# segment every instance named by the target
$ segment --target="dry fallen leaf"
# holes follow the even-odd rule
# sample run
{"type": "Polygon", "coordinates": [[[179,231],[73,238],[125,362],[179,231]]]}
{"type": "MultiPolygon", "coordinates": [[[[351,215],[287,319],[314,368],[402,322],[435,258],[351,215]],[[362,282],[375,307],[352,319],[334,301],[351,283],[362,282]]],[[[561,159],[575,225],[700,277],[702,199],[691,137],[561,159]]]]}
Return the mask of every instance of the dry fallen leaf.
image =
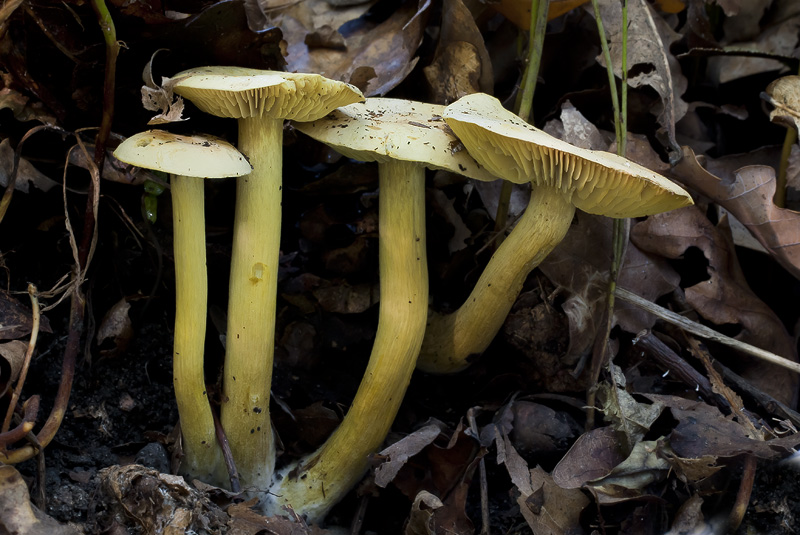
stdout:
{"type": "Polygon", "coordinates": [[[736,171],[716,176],[703,168],[699,159],[690,148],[684,146],[684,158],[673,168],[673,176],[685,185],[706,195],[732,213],[736,219],[746,226],[763,247],[785,268],[796,277],[800,279],[800,213],[790,210],[777,207],[772,201],[776,185],[774,168],[759,165],[742,167],[736,171]]]}
{"type": "Polygon", "coordinates": [[[431,89],[433,103],[448,104],[468,94],[478,92],[493,93],[494,79],[491,61],[482,36],[470,11],[461,0],[445,0],[442,9],[442,23],[439,40],[432,64],[422,69],[431,89]]]}
{"type": "Polygon", "coordinates": [[[31,504],[26,483],[14,467],[9,465],[2,465],[0,469],[0,532],[17,535],[77,535],[77,531],[71,527],[63,526],[31,504]]]}
{"type": "Polygon", "coordinates": [[[586,483],[603,477],[624,460],[625,456],[621,450],[617,432],[610,426],[596,428],[581,435],[575,442],[567,453],[552,471],[553,480],[559,487],[567,489],[579,489],[586,483]]]}
{"type": "MultiPolygon", "coordinates": [[[[32,184],[37,188],[43,191],[48,191],[58,183],[37,170],[27,159],[20,158],[18,166],[16,181],[14,186],[16,190],[26,193],[29,191],[29,185],[32,184]]],[[[11,147],[9,138],[4,138],[0,144],[0,186],[6,187],[13,172],[14,160],[14,149],[11,147]]]]}
{"type": "Polygon", "coordinates": [[[770,119],[772,122],[797,129],[800,129],[800,76],[796,75],[791,75],[782,77],[770,83],[765,92],[771,98],[770,102],[775,108],[770,113],[770,119]]]}
{"type": "Polygon", "coordinates": [[[148,121],[148,125],[155,125],[187,120],[181,116],[184,106],[182,97],[173,95],[173,87],[182,79],[162,77],[161,87],[154,82],[152,71],[153,61],[160,50],[156,50],[145,67],[142,74],[145,85],[141,87],[142,104],[145,109],[151,111],[158,111],[159,113],[148,121]]]}
{"type": "MultiPolygon", "coordinates": [[[[735,338],[795,361],[797,357],[793,343],[781,321],[769,307],[755,295],[748,285],[740,268],[726,228],[719,229],[713,226],[697,207],[687,207],[651,217],[633,227],[630,239],[641,249],[670,258],[680,258],[690,246],[700,248],[708,261],[708,279],[685,289],[686,300],[701,316],[719,325],[728,324],[738,324],[742,330],[735,338]]],[[[736,366],[745,368],[739,372],[759,389],[786,403],[791,403],[798,381],[796,375],[787,373],[781,368],[737,354],[736,366]]]]}
{"type": "MultiPolygon", "coordinates": [[[[687,104],[681,98],[688,85],[687,79],[682,75],[677,59],[668,51],[672,44],[682,36],[671,29],[663,18],[654,13],[653,9],[646,0],[632,0],[628,7],[628,70],[638,69],[640,73],[631,75],[628,79],[628,84],[634,88],[648,86],[655,90],[661,99],[662,107],[654,111],[672,149],[678,151],[679,147],[675,138],[675,125],[687,112],[687,104]]],[[[621,3],[616,0],[599,0],[600,11],[609,43],[612,64],[617,77],[621,78],[622,31],[621,3]]],[[[602,65],[606,65],[601,55],[597,59],[602,65]]]]}
{"type": "MultiPolygon", "coordinates": [[[[416,65],[418,59],[414,55],[421,42],[430,3],[425,1],[416,6],[413,2],[406,2],[386,20],[378,24],[360,18],[370,4],[337,10],[320,0],[294,3],[284,8],[265,13],[265,24],[272,24],[280,27],[287,45],[287,70],[291,72],[307,72],[321,74],[329,78],[355,84],[367,96],[383,95],[403,81],[416,65]],[[319,31],[325,25],[341,34],[341,41],[337,36],[335,48],[315,46],[309,47],[306,40],[308,35],[319,31]]],[[[329,43],[333,38],[327,29],[329,43]]]]}
{"type": "Polygon", "coordinates": [[[129,315],[130,305],[127,299],[123,298],[113,305],[106,313],[101,321],[97,330],[96,341],[98,345],[102,345],[105,340],[113,340],[114,347],[109,349],[102,349],[100,353],[104,358],[112,358],[122,355],[133,337],[134,332],[131,320],[129,315]]]}

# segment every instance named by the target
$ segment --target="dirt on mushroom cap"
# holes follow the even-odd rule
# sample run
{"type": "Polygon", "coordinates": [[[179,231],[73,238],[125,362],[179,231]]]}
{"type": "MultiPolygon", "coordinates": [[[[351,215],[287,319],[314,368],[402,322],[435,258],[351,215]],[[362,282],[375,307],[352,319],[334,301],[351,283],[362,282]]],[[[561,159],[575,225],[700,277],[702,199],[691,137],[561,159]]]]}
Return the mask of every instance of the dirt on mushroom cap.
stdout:
{"type": "Polygon", "coordinates": [[[317,74],[291,73],[236,67],[211,66],[192,69],[177,74],[172,79],[180,79],[174,87],[174,92],[189,99],[204,112],[223,117],[241,118],[266,116],[299,121],[312,121],[324,116],[332,109],[364,100],[363,94],[356,87],[346,83],[332,80],[317,74]]]}

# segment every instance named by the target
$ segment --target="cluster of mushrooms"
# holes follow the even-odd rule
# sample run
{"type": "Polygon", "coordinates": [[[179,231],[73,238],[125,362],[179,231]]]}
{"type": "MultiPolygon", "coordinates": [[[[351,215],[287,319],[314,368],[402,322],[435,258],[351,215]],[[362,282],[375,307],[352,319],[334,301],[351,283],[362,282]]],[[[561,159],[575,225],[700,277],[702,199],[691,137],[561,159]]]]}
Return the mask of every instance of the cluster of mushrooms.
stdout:
{"type": "Polygon", "coordinates": [[[174,386],[180,416],[183,450],[182,473],[223,487],[229,475],[215,432],[213,410],[206,396],[203,366],[207,289],[202,181],[196,178],[238,177],[228,311],[227,337],[220,419],[244,491],[259,496],[265,513],[282,514],[286,504],[312,522],[318,522],[358,481],[368,469],[368,456],[381,446],[397,413],[414,368],[433,373],[451,373],[467,367],[469,357],[483,352],[500,329],[527,276],[565,236],[576,209],[612,217],[641,217],[692,204],[691,197],[668,179],[614,154],[578,149],[524,123],[488,94],[470,94],[447,107],[387,98],[365,98],[356,87],[319,76],[227,67],[204,67],[178,73],[174,90],[206,113],[239,120],[238,150],[223,140],[206,136],[181,136],[155,130],[131,136],[116,149],[115,157],[128,164],[171,173],[176,283],[176,311],[174,341],[174,386]],[[275,472],[275,450],[268,409],[273,357],[281,210],[282,131],[286,118],[299,130],[355,160],[377,162],[379,173],[379,249],[380,295],[379,323],[367,369],[350,408],[339,427],[318,450],[275,472]],[[465,304],[449,315],[429,314],[425,229],[425,168],[449,170],[479,180],[503,179],[533,185],[530,204],[512,232],[495,253],[465,304]]]}

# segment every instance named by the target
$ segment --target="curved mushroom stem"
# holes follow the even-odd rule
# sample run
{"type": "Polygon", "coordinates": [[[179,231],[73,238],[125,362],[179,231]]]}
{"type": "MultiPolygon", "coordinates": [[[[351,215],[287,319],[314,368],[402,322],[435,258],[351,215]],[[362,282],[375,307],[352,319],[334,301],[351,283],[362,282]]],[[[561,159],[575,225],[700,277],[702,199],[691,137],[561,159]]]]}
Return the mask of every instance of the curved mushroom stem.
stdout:
{"type": "Polygon", "coordinates": [[[244,489],[264,493],[272,482],[275,452],[269,413],[269,401],[273,362],[277,283],[280,244],[283,120],[267,118],[239,118],[239,148],[249,159],[255,171],[238,179],[231,266],[223,389],[225,398],[222,405],[221,418],[244,489]]]}
{"type": "Polygon", "coordinates": [[[534,186],[529,204],[516,226],[491,258],[470,295],[459,309],[447,315],[432,314],[429,318],[427,329],[418,362],[418,369],[430,373],[453,373],[464,369],[470,364],[470,357],[480,355],[489,345],[501,328],[528,275],[552,250],[563,238],[570,226],[575,208],[562,192],[552,188],[534,186]]]}
{"type": "Polygon", "coordinates": [[[414,163],[393,161],[380,164],[379,229],[380,298],[379,323],[368,365],[351,407],[340,426],[315,453],[281,470],[272,491],[271,502],[265,506],[273,514],[282,513],[281,506],[288,504],[312,522],[316,522],[358,482],[368,468],[368,456],[381,446],[398,411],[415,366],[425,327],[428,304],[428,288],[424,212],[424,168],[414,163]]]}
{"type": "Polygon", "coordinates": [[[204,181],[198,178],[173,175],[171,181],[174,235],[173,240],[176,281],[176,307],[173,356],[173,383],[180,417],[184,456],[181,466],[181,471],[204,481],[220,484],[224,479],[221,452],[215,437],[213,418],[206,392],[204,373],[204,350],[207,310],[207,283],[204,202],[204,181]]]}

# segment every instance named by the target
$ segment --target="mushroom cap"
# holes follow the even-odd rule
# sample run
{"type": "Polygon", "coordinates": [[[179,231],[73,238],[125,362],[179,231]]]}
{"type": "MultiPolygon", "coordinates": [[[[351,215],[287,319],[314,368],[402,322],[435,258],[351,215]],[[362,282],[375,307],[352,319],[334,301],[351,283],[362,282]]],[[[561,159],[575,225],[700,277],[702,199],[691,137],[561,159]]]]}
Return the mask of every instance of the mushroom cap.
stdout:
{"type": "Polygon", "coordinates": [[[503,107],[497,99],[482,93],[476,93],[462,98],[445,108],[442,116],[478,162],[495,175],[518,181],[523,177],[537,187],[546,186],[559,189],[578,208],[589,213],[621,218],[650,215],[689,205],[694,203],[688,193],[666,178],[634,162],[611,153],[578,148],[531,126],[503,107]]]}
{"type": "Polygon", "coordinates": [[[221,139],[210,136],[194,136],[178,135],[161,130],[150,130],[133,135],[121,143],[114,152],[114,156],[121,161],[138,167],[165,172],[172,174],[200,178],[220,178],[246,175],[253,171],[250,163],[234,146],[221,139]]]}
{"type": "MultiPolygon", "coordinates": [[[[433,169],[444,169],[483,181],[490,181],[498,179],[477,163],[463,147],[442,118],[444,106],[391,98],[367,98],[365,102],[352,104],[335,110],[323,118],[312,122],[294,124],[295,128],[315,139],[329,145],[345,156],[355,160],[384,162],[392,160],[415,162],[433,169]]],[[[527,179],[519,179],[514,182],[527,182],[527,179]]]]}
{"type": "Polygon", "coordinates": [[[237,67],[211,66],[186,70],[174,76],[172,80],[181,79],[174,85],[174,92],[189,99],[204,112],[223,117],[246,118],[267,116],[276,119],[291,119],[297,121],[312,121],[324,116],[335,108],[364,100],[363,94],[356,87],[346,83],[332,80],[317,74],[291,73],[237,67]]]}

